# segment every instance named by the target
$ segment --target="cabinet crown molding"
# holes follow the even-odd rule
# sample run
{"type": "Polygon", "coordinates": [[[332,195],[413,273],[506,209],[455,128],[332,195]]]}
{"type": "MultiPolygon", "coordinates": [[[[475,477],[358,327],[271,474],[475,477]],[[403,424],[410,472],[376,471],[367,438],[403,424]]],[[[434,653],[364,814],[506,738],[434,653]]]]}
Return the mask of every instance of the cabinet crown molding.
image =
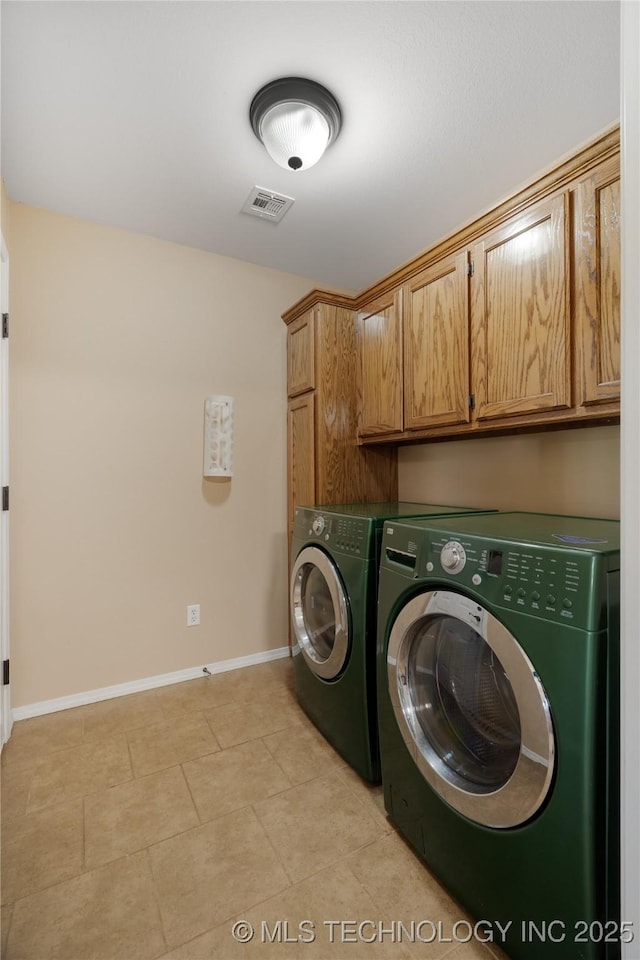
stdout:
{"type": "Polygon", "coordinates": [[[313,289],[285,312],[282,316],[283,322],[288,326],[306,312],[321,304],[332,306],[342,307],[348,309],[353,309],[355,301],[355,297],[348,294],[318,289],[313,289]]]}

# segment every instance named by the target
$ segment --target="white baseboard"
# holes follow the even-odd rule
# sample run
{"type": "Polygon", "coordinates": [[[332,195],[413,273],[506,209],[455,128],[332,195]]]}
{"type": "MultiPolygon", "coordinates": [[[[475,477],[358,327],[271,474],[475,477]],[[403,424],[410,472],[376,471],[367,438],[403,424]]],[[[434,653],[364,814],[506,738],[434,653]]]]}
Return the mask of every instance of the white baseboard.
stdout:
{"type": "Polygon", "coordinates": [[[212,674],[216,674],[288,657],[290,653],[290,647],[283,647],[220,662],[189,668],[172,673],[154,676],[45,701],[38,702],[14,708],[12,712],[13,722],[96,702],[202,677],[207,669],[212,674]]]}

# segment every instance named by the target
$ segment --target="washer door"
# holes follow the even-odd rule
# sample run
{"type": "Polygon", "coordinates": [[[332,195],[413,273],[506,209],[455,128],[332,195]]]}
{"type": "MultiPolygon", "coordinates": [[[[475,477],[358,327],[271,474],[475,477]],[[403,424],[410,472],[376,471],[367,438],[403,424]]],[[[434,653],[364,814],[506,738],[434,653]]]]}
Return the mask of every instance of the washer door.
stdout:
{"type": "Polygon", "coordinates": [[[326,680],[333,680],[342,672],[348,656],[350,637],[346,594],[337,568],[328,555],[316,547],[311,546],[303,549],[297,557],[291,574],[290,597],[292,621],[296,640],[306,661],[313,672],[319,677],[326,680]]]}
{"type": "Polygon", "coordinates": [[[533,666],[513,635],[492,615],[470,598],[446,590],[420,594],[403,606],[391,629],[387,660],[389,690],[395,714],[406,745],[427,782],[452,808],[480,824],[497,828],[514,827],[529,820],[542,804],[551,786],[555,760],[555,741],[548,699],[533,666]]]}

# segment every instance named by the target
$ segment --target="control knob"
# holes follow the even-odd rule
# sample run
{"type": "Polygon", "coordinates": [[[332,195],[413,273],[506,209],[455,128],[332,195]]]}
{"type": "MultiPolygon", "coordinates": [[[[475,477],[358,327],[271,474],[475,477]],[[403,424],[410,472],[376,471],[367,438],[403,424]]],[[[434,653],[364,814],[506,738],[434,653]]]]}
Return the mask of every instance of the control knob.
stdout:
{"type": "Polygon", "coordinates": [[[464,568],[466,561],[466,554],[464,548],[460,542],[456,541],[449,541],[443,546],[440,556],[440,562],[445,571],[452,574],[457,574],[464,568]]]}
{"type": "Polygon", "coordinates": [[[319,515],[315,517],[312,523],[312,528],[314,533],[318,536],[322,534],[325,528],[326,523],[324,517],[319,515]]]}

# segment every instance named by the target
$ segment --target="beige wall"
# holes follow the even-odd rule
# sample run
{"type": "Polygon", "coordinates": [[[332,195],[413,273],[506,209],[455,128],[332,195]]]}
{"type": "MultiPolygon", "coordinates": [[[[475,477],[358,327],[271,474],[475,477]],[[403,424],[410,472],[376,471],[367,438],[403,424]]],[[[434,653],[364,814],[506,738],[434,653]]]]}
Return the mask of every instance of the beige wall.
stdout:
{"type": "Polygon", "coordinates": [[[480,438],[400,448],[399,454],[399,496],[406,500],[419,500],[511,510],[525,510],[617,518],[620,514],[620,431],[618,426],[600,426],[587,428],[493,438],[480,438]]]}
{"type": "MultiPolygon", "coordinates": [[[[274,649],[287,643],[285,511],[286,471],[285,328],[278,315],[312,287],[313,281],[17,204],[11,204],[11,569],[12,703],[13,707],[274,649]],[[202,479],[202,415],[205,396],[228,392],[236,397],[235,465],[231,482],[202,479]],[[186,628],[186,604],[201,603],[202,626],[186,628]]],[[[402,499],[607,516],[619,516],[619,428],[610,426],[520,436],[448,442],[400,448],[399,485],[402,499]]]]}
{"type": "Polygon", "coordinates": [[[287,641],[286,574],[286,412],[285,329],[279,314],[310,289],[314,281],[18,204],[11,204],[11,569],[12,703],[13,707],[282,647],[287,641]],[[202,479],[203,404],[212,392],[234,395],[236,417],[234,478],[229,482],[202,479]],[[202,626],[186,628],[186,605],[200,602],[202,626]]]}

